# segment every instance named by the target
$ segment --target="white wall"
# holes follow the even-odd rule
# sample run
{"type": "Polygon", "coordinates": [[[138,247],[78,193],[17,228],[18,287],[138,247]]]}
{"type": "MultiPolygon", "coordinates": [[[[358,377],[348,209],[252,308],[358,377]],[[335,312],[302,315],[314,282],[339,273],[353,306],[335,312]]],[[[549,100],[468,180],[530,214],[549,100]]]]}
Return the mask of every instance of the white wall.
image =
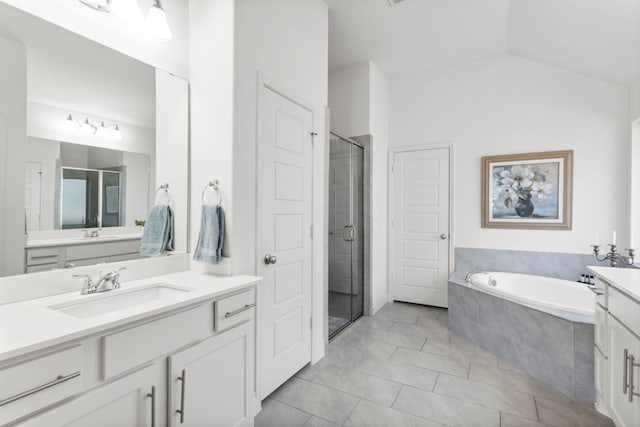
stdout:
{"type": "Polygon", "coordinates": [[[356,136],[369,134],[371,121],[370,112],[370,62],[362,62],[353,65],[329,70],[329,78],[328,91],[329,107],[331,111],[331,129],[342,136],[356,136]]]}
{"type": "Polygon", "coordinates": [[[0,276],[7,275],[24,273],[24,246],[25,236],[24,183],[25,175],[24,162],[26,138],[26,52],[23,45],[0,37],[0,55],[2,62],[0,69],[0,163],[1,167],[0,172],[0,206],[0,276]]]}
{"type": "MultiPolygon", "coordinates": [[[[188,76],[188,44],[189,2],[185,0],[163,0],[162,4],[167,14],[167,18],[173,34],[173,38],[170,42],[156,40],[144,33],[142,25],[126,22],[114,15],[96,12],[76,1],[9,0],[2,0],[2,2],[41,18],[151,65],[185,78],[188,76]]],[[[144,15],[152,3],[151,0],[138,0],[144,15]]]]}
{"type": "Polygon", "coordinates": [[[174,221],[174,251],[179,252],[188,252],[189,188],[189,85],[185,80],[171,75],[161,70],[156,70],[156,134],[155,157],[155,182],[159,185],[168,183],[174,221]]]}
{"type": "Polygon", "coordinates": [[[26,146],[26,161],[36,162],[41,164],[41,200],[40,204],[41,208],[40,217],[40,230],[54,230],[54,213],[56,189],[56,163],[60,156],[60,142],[37,138],[29,137],[26,146]]]}
{"type": "MultiPolygon", "coordinates": [[[[226,212],[226,235],[223,256],[228,257],[230,252],[228,246],[232,223],[232,202],[233,184],[232,180],[233,120],[233,62],[234,0],[190,0],[190,37],[189,50],[191,95],[190,100],[191,112],[191,216],[191,241],[193,250],[199,232],[201,219],[201,190],[211,180],[218,179],[223,193],[223,207],[226,212]]],[[[193,267],[208,268],[205,264],[193,262],[193,267]]]]}
{"type": "Polygon", "coordinates": [[[143,195],[153,195],[155,191],[155,179],[152,175],[150,160],[148,156],[140,154],[124,152],[123,155],[123,164],[126,168],[125,213],[125,224],[131,226],[135,224],[134,220],[146,220],[149,207],[154,200],[150,197],[144,198],[143,195]]]}
{"type": "MultiPolygon", "coordinates": [[[[27,106],[27,135],[30,137],[53,140],[109,149],[154,155],[156,143],[156,131],[153,129],[115,120],[108,117],[96,116],[86,111],[74,111],[67,109],[29,102],[27,106]],[[85,117],[94,123],[104,122],[108,124],[118,124],[121,131],[122,139],[118,140],[98,135],[88,135],[76,129],[68,129],[66,118],[71,113],[77,119],[83,121],[85,117]]],[[[176,144],[173,140],[170,144],[176,144]]]]}
{"type": "MultiPolygon", "coordinates": [[[[256,130],[258,74],[281,91],[313,111],[314,131],[318,133],[316,141],[325,141],[325,108],[327,104],[328,12],[326,4],[321,0],[283,0],[266,2],[262,0],[237,0],[235,14],[233,179],[234,190],[232,235],[230,239],[234,273],[251,273],[256,271],[256,130]]],[[[318,142],[314,148],[314,190],[313,211],[314,236],[326,236],[323,204],[325,191],[324,178],[325,146],[318,142]]],[[[324,261],[326,257],[326,238],[315,238],[313,242],[313,315],[315,319],[322,319],[324,298],[322,285],[325,281],[324,261]]],[[[324,332],[319,328],[313,328],[314,361],[323,354],[324,332]]]]}
{"type": "Polygon", "coordinates": [[[629,135],[628,107],[629,101],[628,90],[624,87],[521,58],[505,56],[461,65],[425,75],[392,80],[390,86],[390,142],[393,147],[453,141],[455,145],[455,245],[461,247],[493,248],[558,252],[589,253],[595,230],[600,232],[601,240],[609,241],[612,230],[617,230],[621,247],[628,243],[627,206],[628,176],[627,155],[629,135]],[[573,226],[572,231],[538,231],[481,229],[481,156],[555,150],[574,149],[573,226]]]}
{"type": "Polygon", "coordinates": [[[388,183],[389,111],[389,84],[386,77],[373,62],[369,61],[331,70],[329,71],[329,105],[331,112],[331,129],[342,136],[349,137],[363,135],[372,135],[371,154],[371,266],[371,286],[372,312],[377,311],[388,300],[388,275],[387,271],[388,259],[388,205],[388,183]]]}

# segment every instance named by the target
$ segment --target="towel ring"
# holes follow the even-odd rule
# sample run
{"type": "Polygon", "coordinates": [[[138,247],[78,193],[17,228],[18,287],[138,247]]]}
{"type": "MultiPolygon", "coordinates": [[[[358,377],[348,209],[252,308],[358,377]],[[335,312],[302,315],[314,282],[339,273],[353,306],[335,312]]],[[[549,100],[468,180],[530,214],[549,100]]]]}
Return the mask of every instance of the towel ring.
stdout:
{"type": "Polygon", "coordinates": [[[201,197],[203,205],[204,203],[204,198],[207,191],[210,188],[218,193],[218,205],[221,206],[222,204],[222,192],[220,188],[219,187],[219,183],[218,179],[210,182],[204,187],[201,197]]]}
{"type": "Polygon", "coordinates": [[[171,196],[169,192],[169,184],[167,183],[159,186],[156,191],[156,202],[157,204],[158,193],[164,191],[164,193],[166,196],[167,200],[167,204],[169,204],[171,201],[171,196]]]}

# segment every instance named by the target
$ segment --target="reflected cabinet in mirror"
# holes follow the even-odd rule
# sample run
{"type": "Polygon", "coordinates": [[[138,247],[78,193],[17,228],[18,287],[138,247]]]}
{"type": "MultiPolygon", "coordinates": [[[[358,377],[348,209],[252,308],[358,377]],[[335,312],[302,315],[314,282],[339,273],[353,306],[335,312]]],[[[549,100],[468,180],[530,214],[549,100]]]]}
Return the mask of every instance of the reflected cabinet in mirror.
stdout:
{"type": "Polygon", "coordinates": [[[144,225],[150,208],[155,203],[158,184],[170,183],[170,199],[163,193],[157,203],[169,203],[174,211],[175,252],[187,251],[187,223],[188,83],[165,72],[0,2],[0,54],[3,58],[0,74],[0,165],[4,166],[0,172],[0,276],[11,275],[139,258],[144,225]]]}

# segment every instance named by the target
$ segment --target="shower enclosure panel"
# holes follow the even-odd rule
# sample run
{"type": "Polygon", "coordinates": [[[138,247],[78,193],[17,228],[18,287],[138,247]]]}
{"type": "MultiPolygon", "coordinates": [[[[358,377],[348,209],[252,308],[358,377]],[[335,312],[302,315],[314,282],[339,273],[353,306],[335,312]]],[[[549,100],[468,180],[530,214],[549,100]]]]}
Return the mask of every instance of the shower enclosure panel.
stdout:
{"type": "Polygon", "coordinates": [[[334,335],[362,315],[364,308],[364,254],[363,193],[364,151],[362,147],[350,141],[332,134],[330,145],[329,225],[329,336],[334,335]]]}

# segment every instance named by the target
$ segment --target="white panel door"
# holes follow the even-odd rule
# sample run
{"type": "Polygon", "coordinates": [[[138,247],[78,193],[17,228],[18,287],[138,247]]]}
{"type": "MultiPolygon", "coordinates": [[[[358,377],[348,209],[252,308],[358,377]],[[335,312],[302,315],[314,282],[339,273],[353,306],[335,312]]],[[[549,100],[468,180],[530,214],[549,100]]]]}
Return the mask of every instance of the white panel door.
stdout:
{"type": "Polygon", "coordinates": [[[391,295],[394,300],[443,307],[447,307],[447,283],[449,268],[449,148],[396,152],[393,159],[392,176],[393,209],[392,220],[392,274],[391,295]]]}
{"type": "Polygon", "coordinates": [[[28,230],[40,230],[41,200],[41,164],[38,162],[26,162],[25,173],[25,199],[26,221],[26,226],[28,230]]]}
{"type": "Polygon", "coordinates": [[[312,203],[312,112],[263,86],[259,105],[258,192],[258,240],[258,274],[265,279],[258,288],[259,300],[260,356],[260,399],[265,398],[311,360],[311,280],[312,242],[311,237],[312,203]]]}

